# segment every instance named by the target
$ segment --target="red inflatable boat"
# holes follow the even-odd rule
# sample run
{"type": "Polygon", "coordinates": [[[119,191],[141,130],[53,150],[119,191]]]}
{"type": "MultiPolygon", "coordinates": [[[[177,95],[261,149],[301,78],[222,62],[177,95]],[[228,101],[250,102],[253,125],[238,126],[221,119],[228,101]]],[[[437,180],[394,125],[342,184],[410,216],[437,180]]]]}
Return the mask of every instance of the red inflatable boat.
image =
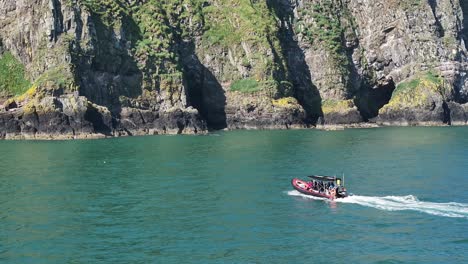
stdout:
{"type": "Polygon", "coordinates": [[[313,176],[307,176],[312,179],[309,181],[305,181],[296,178],[292,179],[291,183],[294,188],[301,193],[307,195],[324,198],[330,199],[343,198],[348,196],[346,189],[342,184],[342,180],[343,179],[329,176],[323,176],[315,175],[313,176]]]}

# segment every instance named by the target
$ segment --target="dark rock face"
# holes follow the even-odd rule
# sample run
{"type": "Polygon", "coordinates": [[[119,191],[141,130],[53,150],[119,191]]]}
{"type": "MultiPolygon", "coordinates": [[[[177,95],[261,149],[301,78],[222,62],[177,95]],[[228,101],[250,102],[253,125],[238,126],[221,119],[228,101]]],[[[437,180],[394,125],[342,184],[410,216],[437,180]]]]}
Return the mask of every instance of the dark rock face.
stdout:
{"type": "Polygon", "coordinates": [[[357,109],[350,109],[345,112],[332,112],[324,115],[323,121],[322,119],[320,119],[318,124],[323,125],[349,125],[358,124],[363,122],[362,117],[360,113],[357,109]]]}
{"type": "Polygon", "coordinates": [[[374,122],[381,125],[403,126],[432,125],[467,125],[467,104],[463,105],[455,102],[448,102],[441,100],[439,101],[433,101],[431,104],[424,107],[393,109],[389,110],[384,108],[376,118],[370,119],[374,122]]]}
{"type": "Polygon", "coordinates": [[[55,98],[50,97],[43,100],[37,107],[32,105],[22,108],[11,110],[7,112],[0,112],[0,127],[5,127],[1,131],[0,138],[70,138],[83,136],[96,133],[93,127],[93,123],[85,118],[87,107],[87,101],[84,97],[76,98],[77,102],[74,106],[78,108],[72,111],[62,106],[60,101],[55,98]],[[39,106],[58,106],[55,108],[41,109],[39,106]]]}
{"type": "Polygon", "coordinates": [[[444,99],[444,95],[437,90],[439,87],[437,83],[431,83],[427,80],[421,80],[414,80],[414,82],[418,81],[419,83],[414,89],[414,91],[401,89],[402,91],[395,94],[390,103],[386,105],[379,111],[379,115],[375,119],[376,122],[383,125],[437,125],[450,124],[450,115],[448,105],[444,99]],[[413,92],[417,94],[417,96],[412,96],[413,92]]]}
{"type": "Polygon", "coordinates": [[[402,126],[423,125],[440,125],[448,123],[443,121],[447,119],[443,108],[440,104],[439,106],[434,106],[434,109],[420,109],[422,110],[414,109],[407,109],[395,110],[387,113],[383,113],[378,116],[375,121],[379,124],[386,125],[402,126]]]}
{"type": "Polygon", "coordinates": [[[253,112],[249,112],[249,109],[228,109],[229,118],[228,121],[228,127],[231,129],[281,129],[304,128],[310,127],[309,126],[306,121],[306,113],[300,108],[298,107],[294,109],[284,109],[263,113],[253,112]]]}
{"type": "Polygon", "coordinates": [[[207,130],[206,125],[195,109],[189,109],[185,110],[179,109],[173,109],[159,114],[151,111],[145,111],[128,108],[123,108],[121,114],[118,126],[116,126],[118,135],[134,135],[157,134],[196,134],[207,130]]]}
{"type": "Polygon", "coordinates": [[[250,95],[248,96],[234,93],[230,93],[228,99],[228,103],[226,107],[228,129],[279,129],[302,128],[308,127],[306,111],[302,108],[298,101],[292,97],[284,99],[274,100],[273,103],[265,96],[250,95]]]}
{"type": "Polygon", "coordinates": [[[110,137],[117,136],[167,134],[189,134],[202,132],[207,130],[205,122],[201,119],[197,111],[193,109],[173,109],[161,114],[157,112],[139,110],[132,108],[123,108],[119,118],[114,117],[106,108],[91,104],[84,96],[76,97],[62,96],[57,99],[52,97],[45,98],[35,105],[31,103],[27,107],[0,112],[0,138],[5,139],[61,139],[110,137]]]}
{"type": "Polygon", "coordinates": [[[450,111],[449,113],[450,121],[452,125],[466,125],[468,122],[468,104],[463,105],[452,102],[447,102],[447,107],[450,111]]]}

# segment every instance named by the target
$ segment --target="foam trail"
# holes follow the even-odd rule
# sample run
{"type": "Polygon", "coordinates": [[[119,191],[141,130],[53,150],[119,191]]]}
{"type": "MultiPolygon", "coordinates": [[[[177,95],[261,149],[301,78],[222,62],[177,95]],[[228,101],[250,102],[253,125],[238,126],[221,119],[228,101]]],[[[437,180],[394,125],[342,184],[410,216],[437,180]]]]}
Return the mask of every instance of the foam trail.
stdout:
{"type": "MultiPolygon", "coordinates": [[[[356,195],[341,199],[337,199],[336,202],[360,205],[388,211],[402,211],[407,210],[416,211],[439,216],[463,218],[468,218],[468,204],[451,202],[447,203],[439,203],[420,201],[414,195],[402,196],[387,196],[383,197],[363,196],[356,195]]],[[[305,197],[309,198],[311,196],[303,195],[296,191],[289,191],[288,195],[305,197]]]]}
{"type": "Polygon", "coordinates": [[[291,196],[295,196],[302,197],[307,199],[318,200],[325,200],[323,201],[327,200],[326,198],[316,197],[308,195],[303,194],[295,190],[291,190],[293,191],[287,191],[286,193],[291,196]]]}

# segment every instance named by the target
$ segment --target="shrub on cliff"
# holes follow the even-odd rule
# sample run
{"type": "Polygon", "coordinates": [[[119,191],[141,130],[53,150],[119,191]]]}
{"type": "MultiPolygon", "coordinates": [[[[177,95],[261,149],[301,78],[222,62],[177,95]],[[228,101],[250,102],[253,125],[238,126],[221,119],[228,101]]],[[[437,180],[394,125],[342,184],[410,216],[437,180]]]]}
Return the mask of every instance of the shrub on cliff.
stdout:
{"type": "Polygon", "coordinates": [[[25,77],[25,70],[23,65],[9,52],[5,52],[4,54],[0,55],[0,94],[13,95],[18,95],[23,93],[32,85],[25,77]]]}

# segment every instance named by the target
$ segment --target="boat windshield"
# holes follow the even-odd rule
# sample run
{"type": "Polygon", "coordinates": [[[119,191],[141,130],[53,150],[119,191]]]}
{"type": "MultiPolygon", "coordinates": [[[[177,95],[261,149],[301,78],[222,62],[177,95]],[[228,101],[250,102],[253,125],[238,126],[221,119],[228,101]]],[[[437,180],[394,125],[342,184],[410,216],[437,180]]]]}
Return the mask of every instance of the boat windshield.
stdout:
{"type": "Polygon", "coordinates": [[[341,183],[341,178],[339,178],[332,176],[327,176],[315,175],[311,175],[313,176],[308,176],[308,177],[318,181],[325,182],[331,182],[340,181],[341,183]]]}

